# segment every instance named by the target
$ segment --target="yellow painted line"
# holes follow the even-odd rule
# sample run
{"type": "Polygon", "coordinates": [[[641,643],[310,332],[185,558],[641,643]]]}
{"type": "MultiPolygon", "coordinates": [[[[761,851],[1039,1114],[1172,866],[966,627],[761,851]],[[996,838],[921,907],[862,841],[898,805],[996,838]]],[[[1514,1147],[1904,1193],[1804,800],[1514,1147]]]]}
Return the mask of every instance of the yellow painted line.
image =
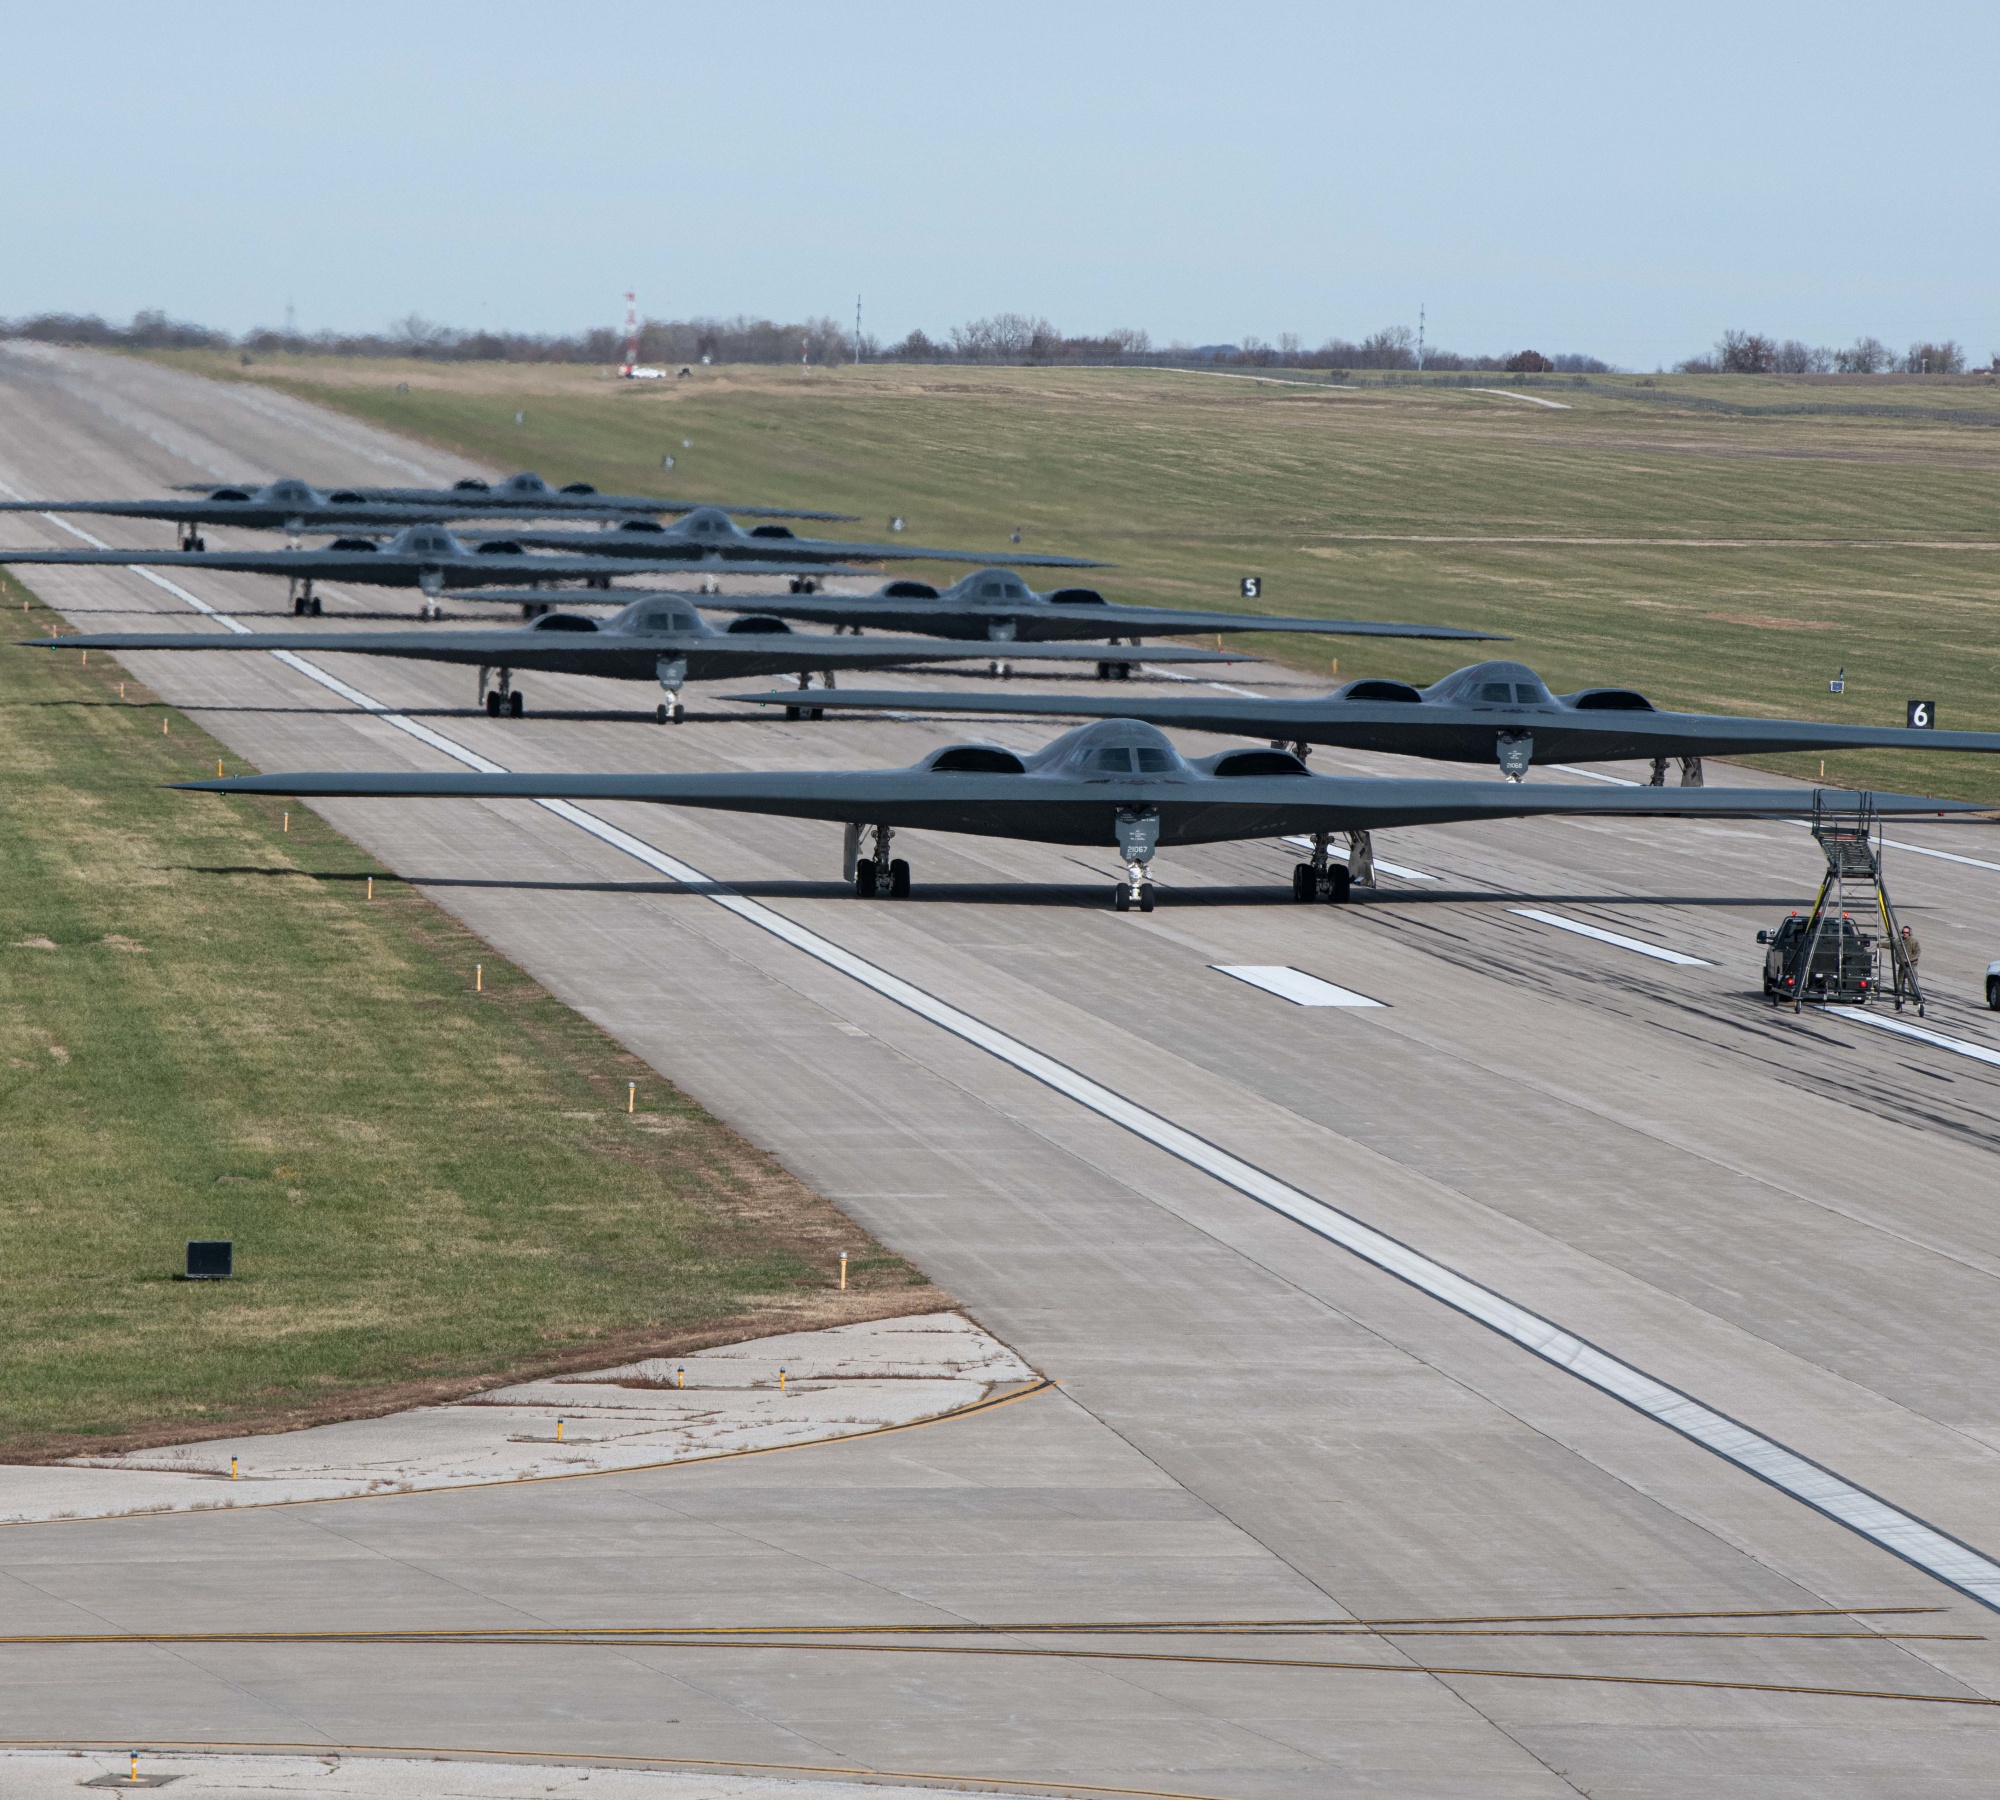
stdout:
{"type": "MultiPolygon", "coordinates": [[[[1431,1629],[1476,1626],[1531,1626],[1620,1621],[1751,1620],[1941,1614],[1947,1609],[1935,1606],[1890,1606],[1702,1612],[1638,1612],[1373,1618],[1330,1617],[1226,1620],[1028,1621],[716,1626],[666,1625],[618,1626],[339,1629],[318,1631],[249,1631],[0,1635],[0,1645],[71,1645],[160,1643],[527,1642],[581,1638],[615,1642],[630,1638],[663,1638],[973,1634],[1030,1635],[1072,1633],[1091,1635],[1325,1633],[1359,1631],[1397,1635],[1427,1634],[1431,1629]]],[[[1985,1641],[1976,1634],[1925,1634],[1969,1641],[1985,1641]]],[[[1790,1633],[1794,1636],[1847,1636],[1843,1633],[1790,1633]]],[[[1892,1634],[1866,1632],[1862,1637],[1885,1637],[1892,1634]]]]}
{"type": "Polygon", "coordinates": [[[21,1528],[57,1525],[106,1525],[137,1519],[206,1518],[228,1512],[390,1500],[518,1486],[621,1477],[865,1440],[973,1417],[1056,1388],[1056,1383],[1043,1377],[1009,1394],[988,1397],[920,1419],[800,1442],[717,1452],[701,1456],[599,1470],[588,1470],[348,1495],[333,1495],[190,1509],[137,1509],[122,1513],[83,1517],[0,1521],[0,1528],[21,1528]]]}

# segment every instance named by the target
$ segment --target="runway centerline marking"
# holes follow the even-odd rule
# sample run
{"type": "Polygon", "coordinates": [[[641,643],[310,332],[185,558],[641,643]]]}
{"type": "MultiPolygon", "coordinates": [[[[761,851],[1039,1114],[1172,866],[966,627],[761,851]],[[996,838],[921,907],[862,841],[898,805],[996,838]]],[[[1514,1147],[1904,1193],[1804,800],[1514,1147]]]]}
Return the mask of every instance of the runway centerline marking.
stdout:
{"type": "Polygon", "coordinates": [[[1209,965],[1216,971],[1303,1007],[1384,1008],[1385,1003],[1286,965],[1209,965]]]}
{"type": "MultiPolygon", "coordinates": [[[[530,802],[674,880],[704,889],[700,897],[833,969],[1244,1196],[1476,1321],[1548,1363],[1657,1422],[1995,1611],[2000,1611],[2000,1563],[1916,1516],[1424,1253],[1303,1190],[775,911],[716,884],[706,874],[565,800],[541,799],[530,802]]],[[[286,666],[471,769],[491,773],[510,772],[287,651],[271,653],[286,666]]],[[[137,571],[238,633],[249,629],[161,577],[137,571]]]]}
{"type": "Polygon", "coordinates": [[[1587,780],[1610,785],[1633,787],[1645,785],[1631,779],[1600,773],[1570,765],[1549,765],[1552,770],[1577,776],[1587,780]]]}
{"type": "Polygon", "coordinates": [[[1991,871],[2000,872],[2000,863],[1989,861],[1895,840],[1885,838],[1881,840],[1884,846],[1896,848],[1900,851],[1991,871]]]}
{"type": "MultiPolygon", "coordinates": [[[[1379,871],[1410,881],[1427,882],[1439,879],[1436,875],[1391,862],[1377,857],[1374,865],[1379,871]]],[[[1285,844],[1310,851],[1314,846],[1311,838],[1303,836],[1288,836],[1280,840],[1285,844]]],[[[1329,855],[1343,861],[1349,860],[1349,851],[1329,846],[1329,855]]]]}
{"type": "Polygon", "coordinates": [[[1873,1014],[1862,1008],[1834,1004],[1823,1009],[1826,1014],[1883,1031],[1910,1038],[1992,1066],[2000,1067],[2000,1050],[1942,1034],[1891,1016],[1873,1014]]]}
{"type": "Polygon", "coordinates": [[[1541,909],[1516,907],[1508,909],[1510,913],[1657,960],[1679,966],[1710,967],[1715,966],[1703,959],[1659,945],[1541,909]]]}

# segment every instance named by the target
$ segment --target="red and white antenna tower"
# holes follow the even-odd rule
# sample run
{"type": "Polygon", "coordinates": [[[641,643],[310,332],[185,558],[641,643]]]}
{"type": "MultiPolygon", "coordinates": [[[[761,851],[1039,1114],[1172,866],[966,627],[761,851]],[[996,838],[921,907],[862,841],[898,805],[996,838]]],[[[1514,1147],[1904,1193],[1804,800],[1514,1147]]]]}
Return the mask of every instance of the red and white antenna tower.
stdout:
{"type": "Polygon", "coordinates": [[[625,295],[627,304],[625,325],[626,329],[625,360],[621,373],[627,377],[632,377],[638,364],[639,332],[636,308],[636,293],[628,290],[625,295]]]}

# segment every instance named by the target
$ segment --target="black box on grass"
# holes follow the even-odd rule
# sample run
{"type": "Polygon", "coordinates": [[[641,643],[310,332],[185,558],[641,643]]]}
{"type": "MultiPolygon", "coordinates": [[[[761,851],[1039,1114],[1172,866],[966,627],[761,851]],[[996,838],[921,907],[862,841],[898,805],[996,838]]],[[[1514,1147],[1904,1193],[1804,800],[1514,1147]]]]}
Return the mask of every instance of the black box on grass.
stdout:
{"type": "Polygon", "coordinates": [[[189,1240],[186,1244],[185,1278],[189,1280],[223,1280],[233,1276],[233,1242],[229,1240],[189,1240]]]}

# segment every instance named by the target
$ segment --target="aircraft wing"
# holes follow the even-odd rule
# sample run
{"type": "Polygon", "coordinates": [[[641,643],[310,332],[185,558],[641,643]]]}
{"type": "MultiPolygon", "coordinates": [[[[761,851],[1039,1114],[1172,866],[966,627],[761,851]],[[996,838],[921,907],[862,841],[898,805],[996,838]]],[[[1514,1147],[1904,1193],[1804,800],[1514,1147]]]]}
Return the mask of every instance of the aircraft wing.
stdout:
{"type": "MultiPolygon", "coordinates": [[[[1134,718],[1162,727],[1362,749],[1449,761],[1493,763],[1498,733],[1521,730],[1533,736],[1535,762],[1630,760],[1871,748],[2000,754],[2000,733],[1638,711],[1506,713],[1424,703],[1272,698],[1209,690],[1198,693],[1091,695],[921,693],[904,690],[852,690],[824,697],[827,710],[972,713],[1012,716],[1134,718]]],[[[782,694],[742,694],[731,698],[758,705],[782,702],[782,694]]]]}
{"type": "Polygon", "coordinates": [[[698,597],[698,603],[715,610],[767,613],[817,622],[932,632],[938,635],[1018,642],[1229,632],[1284,631],[1366,637],[1472,640],[1499,636],[1444,626],[1285,617],[1102,604],[1036,604],[1027,606],[869,596],[790,595],[698,597]]]}
{"type": "MultiPolygon", "coordinates": [[[[637,573],[688,573],[687,559],[653,562],[638,558],[532,554],[423,560],[371,551],[328,549],[192,552],[120,549],[53,550],[0,548],[0,565],[32,564],[142,566],[257,573],[374,585],[417,586],[434,571],[444,589],[530,582],[601,579],[637,573]]],[[[732,574],[798,574],[799,564],[709,563],[703,569],[732,574]]],[[[850,574],[850,569],[814,567],[807,572],[850,574]]],[[[536,601],[551,598],[545,589],[532,595],[536,601]]]]}
{"type": "MultiPolygon", "coordinates": [[[[1065,844],[1114,845],[1118,812],[1136,807],[1158,811],[1161,844],[1191,844],[1333,831],[1552,815],[1742,819],[1810,816],[1813,797],[1808,790],[1528,787],[1493,780],[1427,781],[1302,775],[1088,780],[1022,773],[940,771],[920,767],[888,770],[614,774],[431,772],[278,774],[172,784],[195,791],[264,793],[309,798],[374,797],[629,801],[789,817],[866,823],[1065,844]]],[[[1867,795],[1878,818],[1990,813],[1978,805],[1891,793],[1867,795]]],[[[1853,810],[1863,796],[1837,789],[1829,797],[1842,810],[1853,810]]]]}
{"type": "MultiPolygon", "coordinates": [[[[382,630],[235,633],[198,631],[83,634],[22,641],[30,647],[112,651],[253,651],[382,656],[484,667],[594,675],[616,679],[655,680],[660,663],[684,659],[687,679],[698,681],[760,677],[836,669],[865,669],[954,661],[986,653],[935,639],[858,639],[810,632],[634,634],[538,630],[532,627],[463,630],[413,627],[382,630]]],[[[1095,663],[1100,655],[1094,646],[1054,645],[1035,648],[1030,654],[1043,661],[1095,663]]],[[[1168,661],[1205,665],[1242,659],[1188,646],[1170,646],[1160,654],[1168,661]]]]}

